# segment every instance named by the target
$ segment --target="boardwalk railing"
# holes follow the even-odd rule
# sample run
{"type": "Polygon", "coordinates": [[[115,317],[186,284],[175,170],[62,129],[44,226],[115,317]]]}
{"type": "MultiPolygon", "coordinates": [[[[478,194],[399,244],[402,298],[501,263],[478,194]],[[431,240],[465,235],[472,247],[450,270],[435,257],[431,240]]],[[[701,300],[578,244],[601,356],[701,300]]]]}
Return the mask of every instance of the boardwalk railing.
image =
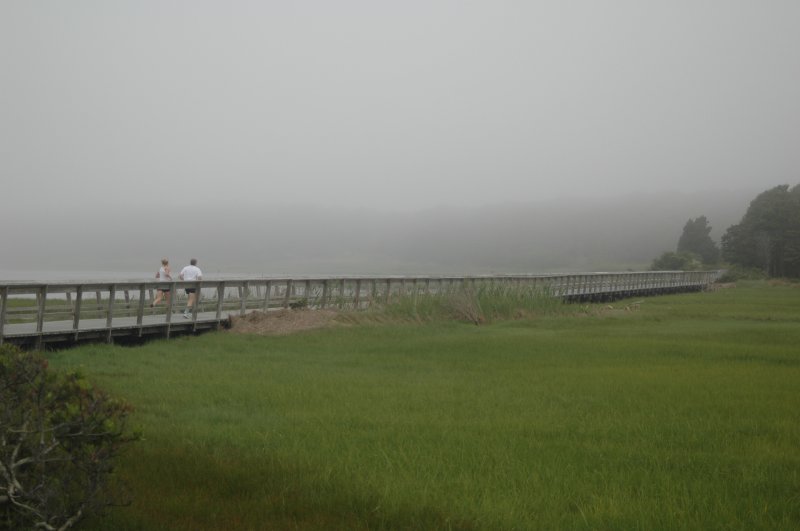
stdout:
{"type": "Polygon", "coordinates": [[[536,275],[280,278],[213,280],[190,282],[16,283],[0,283],[0,341],[41,348],[46,343],[67,343],[85,340],[102,340],[111,342],[116,338],[170,337],[171,335],[219,328],[232,315],[242,315],[255,310],[267,311],[282,308],[305,307],[315,309],[331,307],[356,310],[389,303],[392,299],[406,295],[435,294],[482,285],[520,286],[567,300],[603,300],[623,297],[705,289],[719,277],[720,271],[661,271],[655,272],[591,273],[536,275]],[[181,314],[186,305],[185,288],[194,288],[199,292],[198,302],[188,316],[181,314]],[[151,308],[155,290],[170,286],[171,299],[151,308]]]}

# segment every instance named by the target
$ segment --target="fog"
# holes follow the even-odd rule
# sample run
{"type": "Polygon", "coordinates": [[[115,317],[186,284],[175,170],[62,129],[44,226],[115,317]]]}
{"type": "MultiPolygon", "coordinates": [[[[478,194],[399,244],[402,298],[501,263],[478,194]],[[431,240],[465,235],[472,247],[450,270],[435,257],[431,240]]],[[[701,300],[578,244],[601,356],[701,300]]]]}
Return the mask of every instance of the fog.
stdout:
{"type": "Polygon", "coordinates": [[[243,1],[37,2],[6,0],[0,4],[0,270],[150,271],[162,255],[179,265],[195,255],[208,272],[261,274],[368,273],[474,273],[640,267],[674,245],[687,218],[706,214],[718,235],[739,218],[757,192],[779,184],[797,182],[800,168],[800,3],[793,0],[711,2],[491,2],[243,1]]]}
{"type": "Polygon", "coordinates": [[[372,209],[346,209],[341,207],[236,209],[220,212],[212,205],[199,205],[192,210],[180,206],[151,215],[150,211],[115,210],[102,203],[87,202],[79,208],[53,208],[44,224],[30,217],[14,225],[9,217],[0,216],[4,224],[4,246],[0,270],[17,271],[17,278],[44,280],[42,270],[61,279],[78,279],[73,272],[96,271],[104,277],[127,278],[156,270],[162,257],[168,257],[177,270],[195,256],[208,276],[221,277],[233,275],[266,276],[344,274],[352,275],[525,273],[642,269],[663,251],[674,250],[686,220],[706,214],[713,228],[712,236],[716,241],[728,226],[739,221],[755,191],[743,191],[702,195],[646,195],[588,203],[575,202],[511,203],[485,207],[433,208],[405,213],[387,213],[372,209]]]}

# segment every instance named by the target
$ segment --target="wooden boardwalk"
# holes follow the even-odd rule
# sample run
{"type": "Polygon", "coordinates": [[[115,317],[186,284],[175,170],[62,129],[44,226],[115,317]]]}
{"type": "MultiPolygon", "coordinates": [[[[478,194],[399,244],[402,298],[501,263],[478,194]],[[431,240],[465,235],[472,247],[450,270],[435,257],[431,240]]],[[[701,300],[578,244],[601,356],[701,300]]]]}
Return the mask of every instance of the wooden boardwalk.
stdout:
{"type": "Polygon", "coordinates": [[[497,286],[525,289],[529,293],[563,298],[567,300],[601,300],[705,289],[719,277],[720,272],[649,271],[616,273],[584,273],[541,275],[429,276],[226,279],[161,284],[156,282],[50,283],[28,283],[0,282],[0,341],[38,348],[63,346],[83,341],[136,341],[218,329],[224,326],[230,317],[254,311],[269,311],[283,308],[302,307],[313,309],[332,307],[357,310],[390,303],[400,297],[441,294],[458,290],[497,286]],[[200,302],[187,319],[182,314],[186,301],[184,288],[199,289],[200,302]],[[156,289],[169,285],[174,296],[169,302],[154,309],[149,306],[156,289]]]}

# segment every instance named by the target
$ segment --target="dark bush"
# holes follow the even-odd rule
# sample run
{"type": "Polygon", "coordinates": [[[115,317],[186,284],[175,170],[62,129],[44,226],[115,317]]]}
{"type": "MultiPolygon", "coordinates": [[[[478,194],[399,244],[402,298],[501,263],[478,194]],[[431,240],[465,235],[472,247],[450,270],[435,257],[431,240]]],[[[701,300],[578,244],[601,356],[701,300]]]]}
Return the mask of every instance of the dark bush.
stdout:
{"type": "Polygon", "coordinates": [[[113,398],[92,384],[78,372],[62,373],[48,370],[47,360],[39,353],[22,351],[10,345],[1,345],[0,350],[0,529],[66,529],[90,514],[97,514],[120,500],[120,492],[112,478],[115,459],[124,446],[138,437],[126,430],[126,422],[132,408],[126,401],[113,398]]]}
{"type": "Polygon", "coordinates": [[[651,265],[651,270],[656,271],[669,271],[678,270],[685,271],[702,269],[702,263],[693,253],[683,252],[678,253],[672,252],[664,252],[661,256],[655,259],[651,265]]]}

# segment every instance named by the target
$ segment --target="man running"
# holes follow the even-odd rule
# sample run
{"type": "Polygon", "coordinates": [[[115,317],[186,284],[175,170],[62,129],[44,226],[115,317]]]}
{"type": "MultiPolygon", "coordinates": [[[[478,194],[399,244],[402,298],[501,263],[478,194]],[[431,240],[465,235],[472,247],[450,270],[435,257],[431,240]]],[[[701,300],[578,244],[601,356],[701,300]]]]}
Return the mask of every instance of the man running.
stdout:
{"type": "MultiPolygon", "coordinates": [[[[202,272],[198,266],[197,268],[197,259],[193,257],[190,261],[190,265],[184,267],[181,271],[179,275],[180,280],[185,281],[198,281],[202,280],[202,272]]],[[[196,288],[185,288],[185,291],[188,296],[187,305],[183,313],[183,317],[187,319],[190,318],[190,314],[197,300],[196,288]]]]}

